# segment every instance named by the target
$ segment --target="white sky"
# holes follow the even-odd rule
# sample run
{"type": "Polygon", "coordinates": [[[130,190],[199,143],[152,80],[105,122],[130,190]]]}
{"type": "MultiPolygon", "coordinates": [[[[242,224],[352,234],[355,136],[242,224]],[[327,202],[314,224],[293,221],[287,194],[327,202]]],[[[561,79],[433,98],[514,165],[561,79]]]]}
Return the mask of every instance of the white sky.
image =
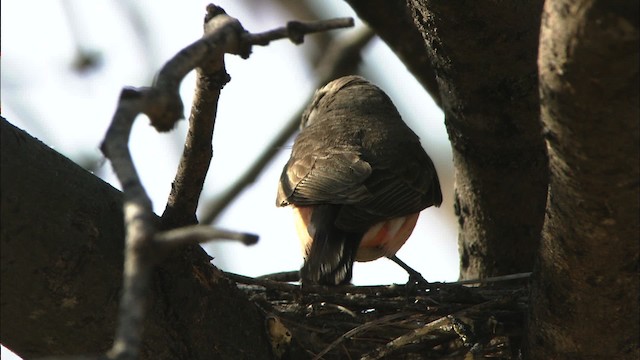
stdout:
{"type": "MultiPolygon", "coordinates": [[[[141,1],[48,1],[2,0],[1,5],[2,60],[1,87],[2,115],[9,121],[75,161],[101,156],[97,147],[107,129],[122,86],[146,86],[163,63],[179,50],[200,37],[206,1],[175,2],[141,1]],[[79,75],[71,69],[77,43],[72,40],[74,32],[80,44],[101,54],[103,66],[87,75],[79,75]],[[138,10],[147,34],[144,38],[133,36],[134,28],[126,10],[131,5],[138,10]],[[65,2],[75,16],[69,17],[64,9],[65,2]],[[72,25],[80,30],[71,32],[72,25]]],[[[312,71],[302,55],[310,46],[308,42],[300,47],[282,39],[266,47],[256,47],[248,60],[227,56],[227,71],[233,80],[222,91],[214,136],[214,155],[201,203],[224,191],[246,168],[315,89],[312,71]]],[[[383,43],[377,39],[364,51],[362,68],[366,76],[389,94],[405,120],[421,138],[438,169],[445,199],[441,208],[424,211],[412,236],[397,255],[420,272],[430,281],[452,281],[458,278],[457,230],[453,219],[451,154],[442,115],[427,94],[383,43]]],[[[217,225],[225,228],[256,233],[261,236],[259,244],[251,247],[230,243],[206,245],[205,249],[215,258],[214,263],[222,269],[252,276],[298,268],[302,261],[290,210],[275,208],[276,186],[281,170],[289,155],[286,147],[256,182],[243,193],[221,217],[217,225]]],[[[135,125],[130,143],[137,167],[158,214],[162,213],[180,155],[187,125],[184,120],[171,135],[155,133],[146,119],[139,118],[135,125]]],[[[264,2],[230,0],[216,2],[232,16],[237,17],[247,30],[258,32],[281,26],[288,20],[264,2]]],[[[407,277],[404,271],[385,258],[369,263],[355,265],[354,284],[403,283],[407,277]]],[[[326,16],[356,16],[342,0],[327,1],[326,16]]],[[[188,116],[195,80],[193,72],[182,82],[182,94],[188,116]]],[[[119,188],[107,162],[96,174],[119,188]]],[[[10,359],[3,348],[2,359],[10,359]]]]}

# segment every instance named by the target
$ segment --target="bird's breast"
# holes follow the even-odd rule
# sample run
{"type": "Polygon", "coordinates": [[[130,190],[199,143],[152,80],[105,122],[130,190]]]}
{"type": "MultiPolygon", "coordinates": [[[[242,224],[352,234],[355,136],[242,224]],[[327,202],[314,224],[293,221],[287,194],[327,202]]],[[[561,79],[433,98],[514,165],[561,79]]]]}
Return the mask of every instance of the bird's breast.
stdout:
{"type": "MultiPolygon", "coordinates": [[[[412,214],[376,223],[367,230],[361,239],[356,256],[356,261],[365,262],[375,260],[381,257],[394,255],[404,244],[412,233],[419,216],[419,212],[412,214]]],[[[309,227],[310,221],[313,211],[313,206],[294,206],[293,209],[297,233],[300,240],[304,258],[306,258],[312,243],[316,228],[309,227]]]]}

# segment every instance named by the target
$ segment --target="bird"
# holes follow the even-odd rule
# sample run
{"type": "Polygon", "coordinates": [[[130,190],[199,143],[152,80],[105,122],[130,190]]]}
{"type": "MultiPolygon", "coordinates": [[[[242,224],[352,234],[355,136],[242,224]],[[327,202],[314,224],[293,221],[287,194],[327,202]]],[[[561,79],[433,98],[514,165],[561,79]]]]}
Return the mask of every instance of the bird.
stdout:
{"type": "Polygon", "coordinates": [[[420,211],[431,206],[439,207],[443,201],[440,184],[434,164],[421,145],[419,137],[407,126],[388,95],[381,89],[361,76],[349,75],[332,81],[316,91],[311,102],[302,114],[299,132],[294,141],[289,159],[283,168],[278,186],[276,204],[280,207],[291,206],[295,217],[297,233],[302,245],[304,262],[299,272],[302,284],[335,285],[349,284],[352,278],[354,261],[370,261],[383,257],[399,260],[395,255],[411,234],[416,224],[420,211]]]}

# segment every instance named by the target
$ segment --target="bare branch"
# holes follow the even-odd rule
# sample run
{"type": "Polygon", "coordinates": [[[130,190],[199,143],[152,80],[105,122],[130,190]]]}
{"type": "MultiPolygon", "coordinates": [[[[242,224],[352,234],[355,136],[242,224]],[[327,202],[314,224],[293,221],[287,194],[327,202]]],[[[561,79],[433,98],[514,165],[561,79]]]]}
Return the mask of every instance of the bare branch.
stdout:
{"type": "MultiPolygon", "coordinates": [[[[274,274],[265,275],[257,278],[249,277],[228,272],[224,272],[227,277],[239,283],[255,285],[271,289],[294,292],[327,294],[346,293],[372,295],[406,295],[411,292],[426,293],[441,289],[448,289],[459,288],[463,285],[507,281],[523,279],[527,279],[531,273],[527,273],[513,274],[482,279],[465,280],[456,282],[435,282],[424,284],[420,287],[409,284],[377,285],[367,286],[360,286],[346,285],[329,287],[320,285],[315,285],[305,284],[303,288],[298,284],[292,284],[285,282],[271,279],[274,274]]],[[[296,280],[291,280],[296,272],[276,273],[276,278],[281,275],[288,281],[298,281],[296,280]]]]}
{"type": "Polygon", "coordinates": [[[439,107],[443,108],[442,100],[438,83],[436,79],[435,71],[431,63],[421,32],[414,23],[413,16],[405,1],[369,0],[346,0],[360,18],[367,23],[398,57],[429,94],[439,107]]]}
{"type": "Polygon", "coordinates": [[[146,197],[139,199],[125,200],[124,210],[126,231],[125,254],[122,295],[119,310],[119,321],[113,346],[108,355],[120,359],[137,359],[142,338],[146,299],[152,270],[155,263],[148,249],[153,246],[153,236],[155,232],[153,225],[153,213],[150,207],[151,203],[146,197]]]}
{"type": "MultiPolygon", "coordinates": [[[[190,126],[181,161],[163,217],[163,226],[170,227],[196,223],[195,213],[212,154],[211,144],[216,112],[220,91],[229,78],[225,70],[222,53],[217,60],[213,56],[206,67],[199,66],[196,91],[190,118],[190,126]]],[[[306,23],[291,22],[285,27],[258,34],[251,34],[243,31],[239,32],[241,45],[236,49],[243,49],[240,56],[248,56],[252,44],[266,45],[273,40],[285,38],[301,38],[307,33],[333,29],[353,25],[353,20],[344,18],[306,23]]],[[[256,178],[261,170],[277,151],[279,144],[286,142],[294,130],[290,130],[284,139],[278,138],[276,146],[271,147],[259,158],[256,165],[234,186],[232,191],[226,193],[219,208],[224,208],[239,192],[256,178]]],[[[215,12],[221,9],[209,6],[207,18],[211,19],[205,26],[205,36],[213,37],[215,33],[213,24],[232,24],[226,20],[216,20],[215,12]]],[[[199,45],[197,41],[190,48],[205,48],[205,45],[199,45]]],[[[211,223],[209,215],[205,215],[204,223],[211,223]]],[[[205,50],[188,50],[196,52],[211,51],[205,50]]],[[[227,38],[237,40],[233,35],[227,38]]],[[[239,25],[229,25],[235,28],[239,25]]]]}
{"type": "MultiPolygon", "coordinates": [[[[201,222],[212,224],[220,214],[236,197],[240,192],[255,181],[262,171],[283,146],[299,128],[300,119],[306,105],[303,105],[286,124],[276,136],[244,174],[234,182],[228,190],[205,206],[201,222]]],[[[318,75],[317,88],[338,77],[349,74],[354,73],[360,61],[360,52],[370,41],[375,35],[370,29],[365,27],[354,33],[348,38],[334,41],[328,46],[328,50],[320,61],[318,67],[318,75]]],[[[314,95],[310,93],[309,100],[314,95]]]]}
{"type": "Polygon", "coordinates": [[[252,245],[258,242],[258,236],[253,234],[244,233],[212,228],[208,226],[198,225],[193,225],[171,230],[165,231],[156,235],[154,240],[160,243],[166,243],[175,246],[188,244],[201,243],[216,240],[231,240],[238,241],[246,245],[252,245]]]}
{"type": "Polygon", "coordinates": [[[305,34],[355,26],[352,18],[336,18],[336,19],[307,22],[291,21],[287,23],[286,27],[283,27],[261,33],[253,34],[246,34],[243,36],[243,40],[250,44],[257,45],[268,45],[271,41],[285,38],[289,38],[294,44],[302,44],[305,34]]]}
{"type": "Polygon", "coordinates": [[[300,280],[299,270],[294,270],[292,271],[287,271],[272,273],[256,277],[256,279],[263,280],[268,280],[280,282],[296,282],[300,280]]]}
{"type": "Polygon", "coordinates": [[[374,294],[395,294],[403,292],[406,293],[403,285],[358,286],[346,285],[342,286],[330,287],[319,285],[311,285],[307,284],[303,287],[298,284],[293,284],[265,279],[254,278],[228,272],[224,274],[230,279],[240,283],[260,286],[269,289],[292,292],[303,293],[320,293],[325,294],[338,293],[374,294]]]}
{"type": "Polygon", "coordinates": [[[368,322],[356,327],[351,330],[347,332],[337,339],[323,350],[314,356],[313,360],[318,360],[322,359],[322,356],[326,354],[330,351],[335,348],[339,345],[344,341],[351,338],[360,333],[372,327],[377,326],[383,325],[397,319],[408,316],[404,313],[397,313],[395,314],[387,315],[377,319],[368,322]]]}
{"type": "MultiPolygon", "coordinates": [[[[156,235],[156,225],[151,202],[141,183],[129,151],[128,142],[133,122],[140,113],[146,114],[151,120],[151,125],[161,132],[170,130],[183,115],[183,105],[179,95],[179,85],[185,75],[195,68],[199,69],[198,86],[190,123],[190,132],[174,187],[167,206],[167,227],[188,224],[195,211],[211,156],[210,146],[218,98],[221,87],[229,80],[224,69],[223,57],[225,53],[238,54],[246,58],[250,53],[252,41],[269,38],[263,34],[252,38],[242,27],[238,20],[228,16],[221,8],[209,4],[205,21],[205,36],[182,50],[166,63],[159,73],[155,83],[151,88],[127,89],[122,91],[117,109],[101,147],[103,152],[109,159],[123,189],[126,233],[126,243],[123,291],[119,311],[119,321],[113,346],[107,356],[119,359],[138,359],[142,337],[146,295],[148,291],[153,267],[164,258],[167,249],[177,245],[202,241],[213,238],[225,237],[251,244],[257,242],[257,236],[199,227],[184,228],[156,235]],[[203,156],[194,154],[196,147],[208,146],[209,151],[203,156]],[[197,169],[197,174],[188,173],[193,168],[197,169]],[[199,132],[205,132],[204,136],[195,136],[199,132]]],[[[299,40],[306,33],[325,29],[348,26],[344,21],[308,24],[290,23],[286,35],[299,40]]],[[[270,32],[272,38],[282,32],[270,32]]]]}
{"type": "Polygon", "coordinates": [[[457,284],[461,285],[468,284],[484,284],[497,282],[514,280],[527,279],[531,277],[532,272],[524,272],[526,273],[521,273],[505,275],[485,278],[479,279],[470,279],[447,283],[447,284],[452,285],[457,284]]]}

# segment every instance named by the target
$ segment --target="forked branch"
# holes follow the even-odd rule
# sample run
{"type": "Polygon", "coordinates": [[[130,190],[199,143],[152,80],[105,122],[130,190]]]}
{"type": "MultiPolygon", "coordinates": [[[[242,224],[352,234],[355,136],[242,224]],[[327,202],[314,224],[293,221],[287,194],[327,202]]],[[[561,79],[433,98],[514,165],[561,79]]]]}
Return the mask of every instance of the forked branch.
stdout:
{"type": "MultiPolygon", "coordinates": [[[[189,243],[196,243],[214,239],[229,239],[241,241],[246,244],[256,243],[257,235],[231,232],[195,226],[162,232],[158,231],[157,221],[152,209],[152,203],[140,181],[128,147],[128,143],[133,123],[140,113],[147,115],[156,130],[163,132],[171,130],[183,116],[184,107],[179,95],[179,84],[188,73],[197,68],[203,80],[215,78],[216,74],[224,74],[224,54],[235,54],[247,59],[253,45],[265,45],[275,39],[288,38],[299,44],[307,33],[352,26],[353,19],[338,19],[308,23],[292,22],[285,27],[259,34],[248,33],[237,19],[230,17],[220,7],[208,5],[203,38],[186,47],[166,63],[160,71],[153,86],[146,88],[127,88],[122,91],[116,111],[100,149],[110,161],[123,189],[126,233],[126,243],[123,292],[121,298],[118,327],[113,347],[108,354],[108,358],[127,359],[138,358],[143,330],[142,326],[146,310],[145,302],[153,267],[162,260],[171,248],[189,243]]],[[[190,186],[200,184],[199,188],[185,196],[178,190],[170,199],[170,204],[185,203],[180,209],[195,211],[206,169],[195,181],[182,183],[176,186],[190,186]]],[[[227,77],[218,77],[218,81],[199,81],[197,91],[215,90],[215,104],[221,88],[228,81],[227,77]]],[[[185,176],[190,162],[203,160],[194,158],[185,150],[179,171],[185,176]]],[[[216,106],[212,106],[206,117],[206,121],[214,121],[216,106]]],[[[192,115],[191,127],[205,120],[197,119],[192,115]]],[[[207,127],[212,134],[213,127],[212,123],[207,127]]],[[[196,136],[197,132],[190,129],[191,136],[196,136]]],[[[211,134],[207,134],[210,143],[211,134]]],[[[194,110],[199,110],[194,103],[194,110]]]]}

